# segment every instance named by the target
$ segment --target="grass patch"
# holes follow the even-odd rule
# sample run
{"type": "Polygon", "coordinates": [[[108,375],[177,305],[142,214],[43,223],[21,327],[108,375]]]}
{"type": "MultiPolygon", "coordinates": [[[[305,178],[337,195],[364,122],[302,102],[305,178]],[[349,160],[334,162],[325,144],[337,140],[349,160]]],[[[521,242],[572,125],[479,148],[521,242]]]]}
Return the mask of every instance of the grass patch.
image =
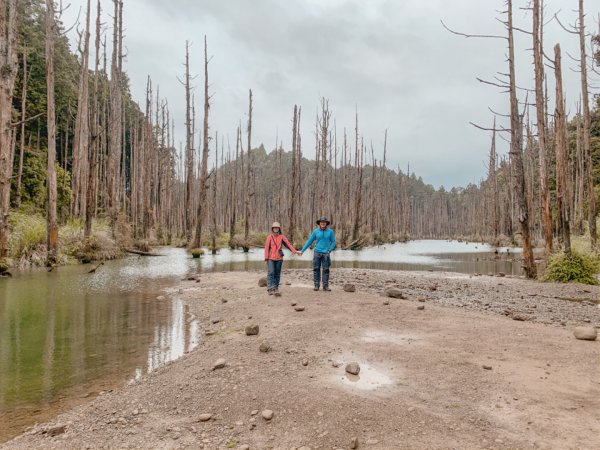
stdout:
{"type": "MultiPolygon", "coordinates": [[[[59,247],[58,264],[62,265],[77,262],[90,262],[94,260],[104,260],[115,259],[121,255],[121,250],[115,241],[111,238],[110,229],[104,221],[94,221],[92,229],[92,236],[87,239],[84,238],[83,223],[79,218],[68,221],[59,228],[59,247]]],[[[19,267],[32,266],[44,266],[47,258],[46,237],[46,218],[41,214],[23,210],[11,212],[9,218],[10,231],[9,236],[9,254],[14,264],[19,267]]]]}
{"type": "Polygon", "coordinates": [[[10,231],[8,240],[9,248],[9,254],[18,266],[31,265],[44,266],[46,258],[46,220],[41,214],[29,214],[25,212],[18,211],[10,212],[9,219],[9,223],[10,231]]]}
{"type": "Polygon", "coordinates": [[[556,253],[549,258],[548,265],[543,280],[567,283],[568,282],[576,282],[593,285],[599,284],[594,275],[600,271],[600,261],[596,255],[580,253],[576,251],[572,251],[570,255],[563,252],[556,253]]]}

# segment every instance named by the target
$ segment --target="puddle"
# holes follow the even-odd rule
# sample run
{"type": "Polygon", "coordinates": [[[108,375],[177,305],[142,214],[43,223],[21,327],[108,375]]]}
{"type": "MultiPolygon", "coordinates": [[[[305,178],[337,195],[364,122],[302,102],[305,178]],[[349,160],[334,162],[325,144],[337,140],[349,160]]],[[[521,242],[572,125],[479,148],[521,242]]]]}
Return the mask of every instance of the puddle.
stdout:
{"type": "Polygon", "coordinates": [[[399,345],[410,344],[422,340],[418,335],[412,334],[402,334],[390,332],[379,330],[372,330],[365,333],[362,337],[362,341],[369,343],[390,343],[399,345]]]}
{"type": "Polygon", "coordinates": [[[344,367],[346,366],[340,366],[334,378],[334,381],[348,387],[361,390],[373,390],[392,385],[394,381],[389,376],[365,362],[359,362],[360,366],[360,373],[357,375],[352,375],[345,372],[344,367]]]}

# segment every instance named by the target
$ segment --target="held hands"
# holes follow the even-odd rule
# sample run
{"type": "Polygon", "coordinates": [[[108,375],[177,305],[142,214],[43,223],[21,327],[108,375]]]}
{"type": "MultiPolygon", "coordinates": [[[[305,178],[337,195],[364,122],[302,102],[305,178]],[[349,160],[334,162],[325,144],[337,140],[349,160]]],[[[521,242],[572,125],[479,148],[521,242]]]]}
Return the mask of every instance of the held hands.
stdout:
{"type": "Polygon", "coordinates": [[[300,251],[295,254],[298,256],[302,256],[303,254],[303,252],[300,252],[300,251]]]}

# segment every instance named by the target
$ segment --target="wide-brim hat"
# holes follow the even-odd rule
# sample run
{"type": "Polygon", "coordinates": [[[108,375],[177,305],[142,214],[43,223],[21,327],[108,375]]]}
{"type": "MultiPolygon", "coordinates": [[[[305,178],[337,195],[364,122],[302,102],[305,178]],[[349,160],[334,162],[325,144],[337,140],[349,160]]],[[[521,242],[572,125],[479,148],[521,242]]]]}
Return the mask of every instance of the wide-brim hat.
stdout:
{"type": "Polygon", "coordinates": [[[276,228],[280,228],[281,230],[281,226],[279,222],[273,222],[272,227],[271,225],[271,229],[276,228]]]}
{"type": "Polygon", "coordinates": [[[320,225],[320,222],[326,222],[327,226],[328,225],[331,223],[329,219],[327,217],[321,216],[316,222],[317,225],[320,225]]]}

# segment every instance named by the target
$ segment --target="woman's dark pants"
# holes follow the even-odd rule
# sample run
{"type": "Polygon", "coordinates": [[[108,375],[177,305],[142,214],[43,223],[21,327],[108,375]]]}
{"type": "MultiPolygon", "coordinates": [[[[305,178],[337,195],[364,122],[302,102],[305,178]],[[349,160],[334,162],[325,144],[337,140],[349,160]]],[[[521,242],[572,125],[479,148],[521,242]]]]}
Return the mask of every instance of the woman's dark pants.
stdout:
{"type": "Polygon", "coordinates": [[[268,259],[268,291],[272,291],[273,290],[278,289],[280,281],[280,277],[283,260],[272,260],[268,259]]]}

